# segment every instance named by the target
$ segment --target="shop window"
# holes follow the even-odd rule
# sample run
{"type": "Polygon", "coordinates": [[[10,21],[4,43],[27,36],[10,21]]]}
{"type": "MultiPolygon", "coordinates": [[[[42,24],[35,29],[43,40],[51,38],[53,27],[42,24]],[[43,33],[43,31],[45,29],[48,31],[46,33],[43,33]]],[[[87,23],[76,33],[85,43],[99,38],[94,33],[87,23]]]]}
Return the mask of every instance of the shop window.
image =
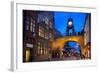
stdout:
{"type": "Polygon", "coordinates": [[[30,61],[30,50],[28,49],[26,49],[26,53],[25,51],[26,55],[25,59],[27,63],[28,62],[30,61]]]}

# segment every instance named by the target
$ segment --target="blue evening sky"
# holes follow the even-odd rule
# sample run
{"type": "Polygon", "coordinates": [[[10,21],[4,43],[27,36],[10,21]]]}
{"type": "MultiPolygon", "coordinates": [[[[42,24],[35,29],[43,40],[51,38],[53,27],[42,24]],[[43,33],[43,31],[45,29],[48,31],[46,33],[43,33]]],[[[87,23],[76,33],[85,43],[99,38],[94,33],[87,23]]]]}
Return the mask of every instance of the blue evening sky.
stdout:
{"type": "Polygon", "coordinates": [[[65,35],[66,34],[66,30],[68,19],[69,18],[71,17],[73,20],[73,24],[76,32],[79,32],[83,29],[85,21],[86,15],[86,13],[81,13],[83,12],[79,13],[81,12],[54,12],[55,25],[54,23],[54,25],[57,30],[61,32],[62,35],[65,35]]]}

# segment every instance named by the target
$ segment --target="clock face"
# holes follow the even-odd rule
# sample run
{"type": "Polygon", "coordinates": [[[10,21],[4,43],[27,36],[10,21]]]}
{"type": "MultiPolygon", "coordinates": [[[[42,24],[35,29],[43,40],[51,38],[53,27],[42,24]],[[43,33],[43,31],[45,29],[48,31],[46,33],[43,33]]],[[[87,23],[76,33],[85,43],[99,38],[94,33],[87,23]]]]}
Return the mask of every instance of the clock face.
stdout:
{"type": "Polygon", "coordinates": [[[68,24],[70,26],[72,26],[72,21],[69,21],[68,24]]]}

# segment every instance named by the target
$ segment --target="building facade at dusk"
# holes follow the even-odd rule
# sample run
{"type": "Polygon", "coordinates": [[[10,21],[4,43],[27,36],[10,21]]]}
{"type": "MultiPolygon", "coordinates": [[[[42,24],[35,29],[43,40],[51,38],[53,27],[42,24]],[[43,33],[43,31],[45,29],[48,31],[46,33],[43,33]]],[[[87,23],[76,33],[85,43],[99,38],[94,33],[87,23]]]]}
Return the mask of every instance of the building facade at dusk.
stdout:
{"type": "Polygon", "coordinates": [[[91,14],[88,13],[86,17],[86,18],[84,26],[84,48],[83,55],[84,53],[85,58],[89,58],[90,60],[91,56],[91,14]]]}
{"type": "Polygon", "coordinates": [[[28,62],[37,61],[48,60],[48,59],[50,56],[50,44],[49,46],[50,40],[52,40],[54,37],[54,19],[53,15],[54,16],[52,12],[40,11],[39,11],[23,10],[23,62],[28,62]]]}

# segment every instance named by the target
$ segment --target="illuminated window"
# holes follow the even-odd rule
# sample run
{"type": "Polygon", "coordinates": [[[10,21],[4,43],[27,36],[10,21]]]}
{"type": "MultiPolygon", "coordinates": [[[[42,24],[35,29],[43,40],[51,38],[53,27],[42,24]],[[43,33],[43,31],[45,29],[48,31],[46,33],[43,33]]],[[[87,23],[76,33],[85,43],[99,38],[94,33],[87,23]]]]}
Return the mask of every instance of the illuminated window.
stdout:
{"type": "Polygon", "coordinates": [[[52,33],[49,33],[49,38],[52,39],[52,33]]]}
{"type": "Polygon", "coordinates": [[[26,15],[25,20],[26,30],[29,30],[29,17],[27,16],[26,15]]]}
{"type": "Polygon", "coordinates": [[[33,32],[35,32],[35,24],[33,24],[33,32]]]}
{"type": "Polygon", "coordinates": [[[40,52],[41,46],[40,42],[38,42],[38,55],[40,55],[40,52]]]}
{"type": "Polygon", "coordinates": [[[42,48],[40,47],[41,45],[39,41],[38,44],[38,49],[42,48]]]}
{"type": "Polygon", "coordinates": [[[44,50],[43,43],[39,42],[38,43],[38,55],[43,55],[44,54],[44,50]]]}
{"type": "Polygon", "coordinates": [[[44,37],[44,31],[43,27],[39,26],[39,36],[44,37]]]}
{"type": "Polygon", "coordinates": [[[48,39],[49,37],[48,33],[46,31],[45,33],[45,39],[48,39]]]}
{"type": "Polygon", "coordinates": [[[30,24],[30,31],[35,32],[35,21],[32,17],[31,19],[30,24]]]}
{"type": "Polygon", "coordinates": [[[47,51],[47,50],[45,50],[45,54],[49,53],[47,51]]]}
{"type": "Polygon", "coordinates": [[[32,33],[34,37],[35,35],[35,21],[32,17],[31,19],[30,24],[30,30],[32,33]]]}
{"type": "Polygon", "coordinates": [[[32,21],[33,25],[33,32],[35,32],[35,20],[32,21]]]}
{"type": "Polygon", "coordinates": [[[39,13],[41,14],[38,14],[38,23],[39,23],[44,20],[42,19],[44,18],[43,14],[39,13]]]}
{"type": "Polygon", "coordinates": [[[45,42],[43,49],[44,54],[45,54],[46,56],[48,47],[45,42]]]}
{"type": "Polygon", "coordinates": [[[50,23],[50,28],[52,28],[52,22],[50,20],[49,25],[50,23]]]}
{"type": "Polygon", "coordinates": [[[49,24],[49,20],[48,17],[46,17],[44,18],[45,24],[49,25],[47,24],[49,24]]]}
{"type": "Polygon", "coordinates": [[[30,24],[30,31],[32,31],[32,21],[30,24]]]}
{"type": "Polygon", "coordinates": [[[43,54],[43,50],[41,48],[40,50],[40,54],[42,55],[43,54]]]}

